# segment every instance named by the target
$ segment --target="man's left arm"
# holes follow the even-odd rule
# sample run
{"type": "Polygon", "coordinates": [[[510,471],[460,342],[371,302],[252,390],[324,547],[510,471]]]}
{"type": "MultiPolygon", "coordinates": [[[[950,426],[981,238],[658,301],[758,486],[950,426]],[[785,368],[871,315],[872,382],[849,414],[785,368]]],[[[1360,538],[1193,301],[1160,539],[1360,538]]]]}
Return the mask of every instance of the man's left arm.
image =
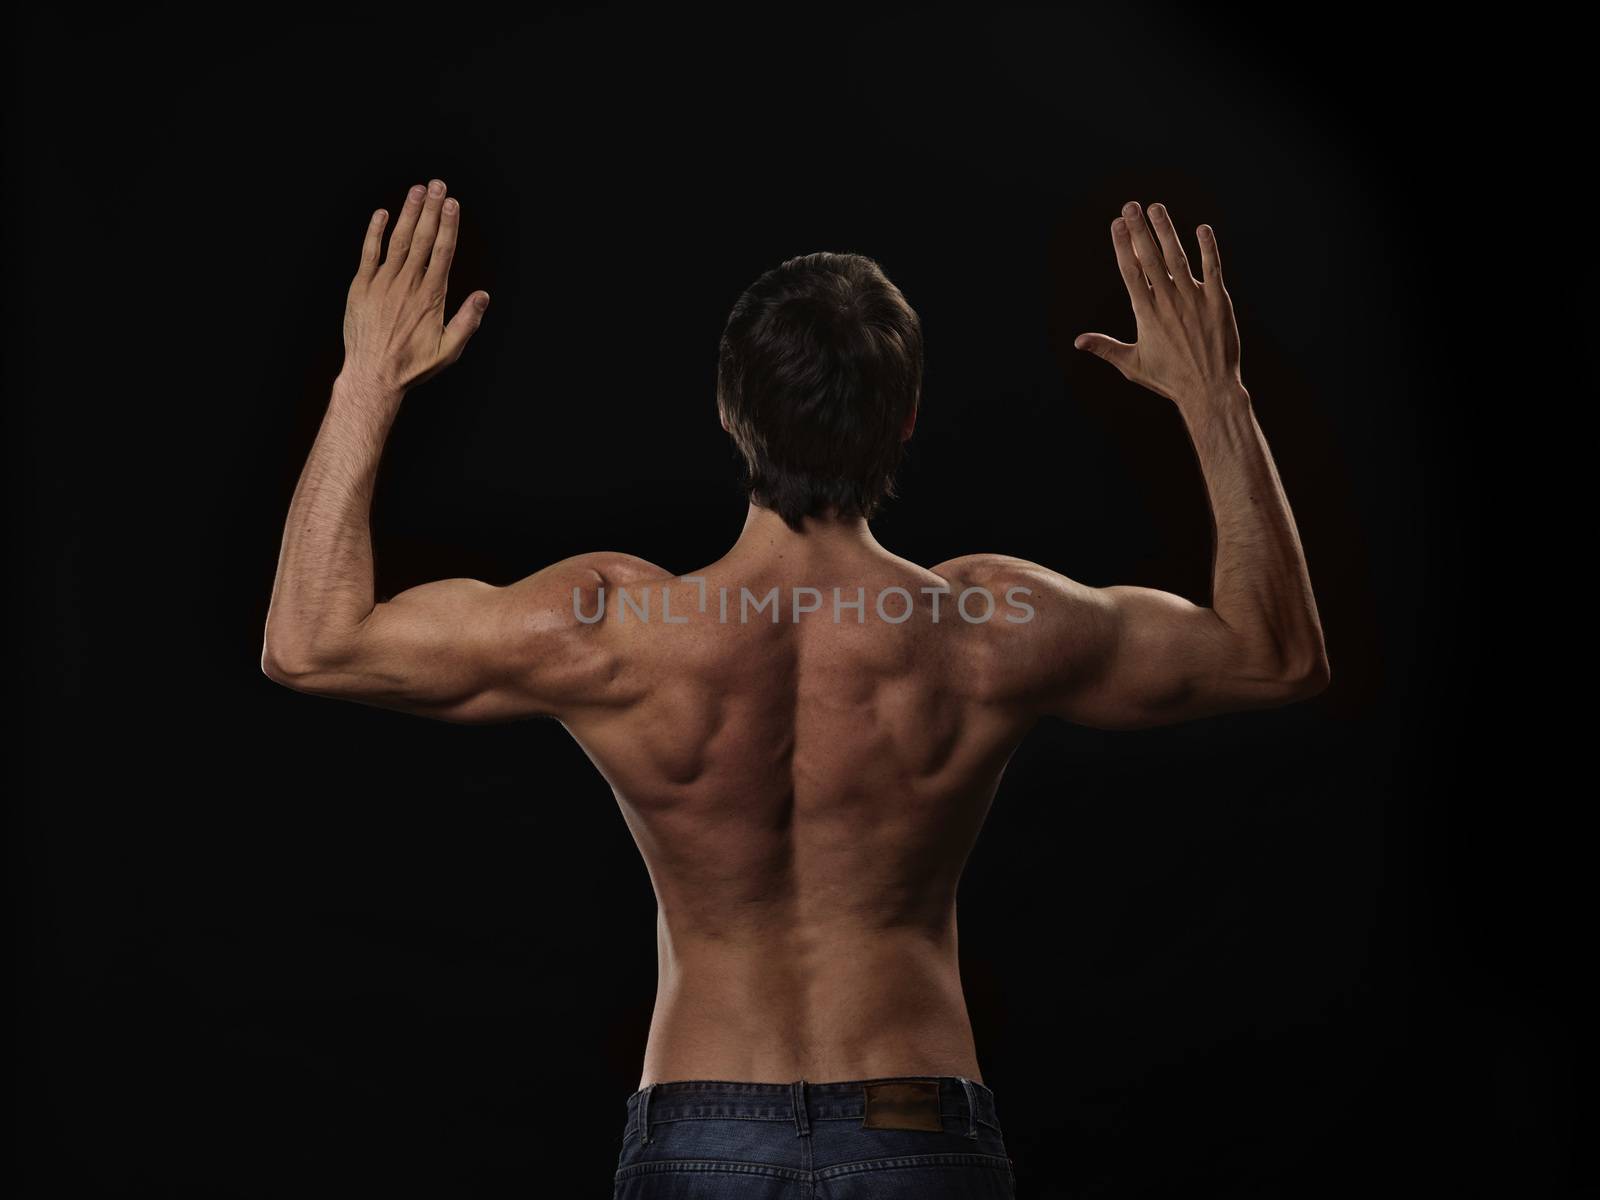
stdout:
{"type": "Polygon", "coordinates": [[[290,505],[264,637],[262,668],[271,679],[297,690],[348,699],[452,721],[489,721],[558,713],[563,695],[586,699],[592,683],[616,676],[597,627],[584,626],[572,619],[572,588],[592,593],[602,583],[604,562],[617,556],[595,555],[566,560],[506,588],[468,579],[443,580],[410,589],[381,604],[376,601],[369,521],[374,484],[383,447],[406,391],[454,362],[480,322],[488,295],[474,292],[447,326],[441,319],[460,207],[436,180],[431,189],[412,188],[381,263],[378,257],[387,214],[381,209],[370,220],[345,316],[346,359],[290,505]]]}

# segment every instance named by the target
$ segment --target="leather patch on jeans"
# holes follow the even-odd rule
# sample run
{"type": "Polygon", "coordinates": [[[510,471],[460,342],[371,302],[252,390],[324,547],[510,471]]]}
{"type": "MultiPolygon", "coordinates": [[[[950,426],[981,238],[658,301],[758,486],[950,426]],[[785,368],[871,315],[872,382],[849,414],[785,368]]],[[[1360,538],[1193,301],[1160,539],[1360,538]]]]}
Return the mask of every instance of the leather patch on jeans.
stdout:
{"type": "Polygon", "coordinates": [[[881,1129],[943,1131],[940,1109],[940,1090],[938,1080],[889,1082],[863,1085],[866,1106],[861,1128],[881,1129]]]}

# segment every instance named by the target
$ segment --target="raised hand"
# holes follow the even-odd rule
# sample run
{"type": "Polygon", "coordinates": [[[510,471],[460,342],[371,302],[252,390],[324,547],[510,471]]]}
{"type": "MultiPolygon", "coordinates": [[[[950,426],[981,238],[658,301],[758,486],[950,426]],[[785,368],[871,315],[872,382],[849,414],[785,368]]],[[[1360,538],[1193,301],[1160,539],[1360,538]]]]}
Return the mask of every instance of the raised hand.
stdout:
{"type": "Polygon", "coordinates": [[[447,326],[443,320],[448,277],[460,220],[460,203],[447,197],[445,183],[435,178],[428,187],[412,186],[388,243],[388,254],[379,262],[388,213],[380,208],[369,220],[358,270],[349,290],[344,321],[345,363],[342,376],[400,392],[428,380],[457,359],[480,324],[490,296],[482,290],[470,294],[447,326]]]}
{"type": "Polygon", "coordinates": [[[1130,201],[1110,227],[1116,258],[1134,310],[1137,342],[1127,343],[1100,333],[1082,333],[1073,345],[1107,360],[1129,379],[1183,406],[1215,397],[1236,395],[1243,387],[1239,370],[1240,346],[1231,299],[1224,286],[1215,234],[1209,225],[1200,225],[1196,232],[1201,254],[1203,280],[1194,279],[1175,226],[1163,205],[1156,203],[1148,210],[1154,238],[1137,203],[1130,201]]]}

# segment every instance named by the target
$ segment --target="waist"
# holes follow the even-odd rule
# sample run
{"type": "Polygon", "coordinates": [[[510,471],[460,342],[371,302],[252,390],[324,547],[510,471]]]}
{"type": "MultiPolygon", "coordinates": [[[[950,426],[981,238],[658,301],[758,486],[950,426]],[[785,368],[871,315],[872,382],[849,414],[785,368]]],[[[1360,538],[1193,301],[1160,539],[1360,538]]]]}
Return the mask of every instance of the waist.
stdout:
{"type": "Polygon", "coordinates": [[[825,973],[808,978],[777,974],[761,987],[726,974],[663,979],[659,987],[644,1059],[641,1086],[652,1081],[691,1080],[771,1081],[815,1078],[846,1081],[915,1075],[978,1078],[976,1049],[957,970],[946,973],[881,970],[864,975],[853,972],[843,978],[825,973]]]}
{"type": "Polygon", "coordinates": [[[701,1001],[721,997],[741,1005],[761,1005],[777,999],[796,1001],[807,1007],[825,1006],[828,1001],[850,997],[856,1005],[876,997],[896,1008],[910,995],[939,996],[941,1003],[960,991],[958,947],[954,936],[931,936],[921,929],[761,928],[708,936],[702,931],[666,923],[661,927],[659,991],[664,995],[683,991],[701,1001]]]}
{"type": "Polygon", "coordinates": [[[749,1082],[730,1080],[672,1080],[648,1084],[627,1097],[625,1135],[637,1135],[661,1122],[730,1119],[790,1123],[806,1129],[811,1123],[837,1120],[903,1122],[931,1118],[957,1132],[984,1128],[1001,1133],[993,1089],[971,1078],[954,1075],[898,1075],[838,1081],[749,1082]]]}

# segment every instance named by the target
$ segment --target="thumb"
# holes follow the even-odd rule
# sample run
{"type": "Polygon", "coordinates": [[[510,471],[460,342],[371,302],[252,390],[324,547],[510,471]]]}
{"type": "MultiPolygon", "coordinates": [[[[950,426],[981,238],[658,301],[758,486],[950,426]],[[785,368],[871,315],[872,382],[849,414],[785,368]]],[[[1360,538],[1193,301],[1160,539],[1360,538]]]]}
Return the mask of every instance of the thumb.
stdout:
{"type": "Polygon", "coordinates": [[[1099,333],[1083,333],[1074,340],[1074,348],[1088,352],[1109,362],[1126,375],[1132,363],[1136,346],[1099,333]]]}
{"type": "Polygon", "coordinates": [[[484,313],[489,303],[488,292],[478,291],[469,296],[443,331],[442,348],[448,361],[454,361],[460,354],[468,341],[481,325],[484,313]]]}

